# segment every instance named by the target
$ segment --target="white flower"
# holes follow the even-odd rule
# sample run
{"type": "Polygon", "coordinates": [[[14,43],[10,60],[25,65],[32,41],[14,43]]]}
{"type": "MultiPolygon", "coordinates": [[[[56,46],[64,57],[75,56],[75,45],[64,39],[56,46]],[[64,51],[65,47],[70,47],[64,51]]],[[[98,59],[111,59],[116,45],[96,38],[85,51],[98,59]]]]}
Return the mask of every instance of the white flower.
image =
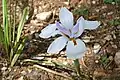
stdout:
{"type": "Polygon", "coordinates": [[[44,28],[41,32],[39,36],[43,38],[47,38],[57,35],[55,34],[60,34],[63,36],[58,37],[56,40],[51,43],[47,51],[47,53],[57,54],[60,51],[65,47],[66,47],[66,54],[68,58],[77,59],[77,58],[81,58],[84,54],[85,50],[86,52],[86,47],[83,41],[78,38],[82,33],[83,33],[84,29],[88,29],[93,30],[91,29],[95,29],[101,24],[97,21],[88,21],[83,19],[85,18],[81,17],[78,19],[76,24],[74,26],[73,23],[74,25],[73,18],[73,14],[64,7],[65,8],[61,8],[59,16],[60,20],[60,22],[56,22],[55,24],[51,24],[44,28]]]}

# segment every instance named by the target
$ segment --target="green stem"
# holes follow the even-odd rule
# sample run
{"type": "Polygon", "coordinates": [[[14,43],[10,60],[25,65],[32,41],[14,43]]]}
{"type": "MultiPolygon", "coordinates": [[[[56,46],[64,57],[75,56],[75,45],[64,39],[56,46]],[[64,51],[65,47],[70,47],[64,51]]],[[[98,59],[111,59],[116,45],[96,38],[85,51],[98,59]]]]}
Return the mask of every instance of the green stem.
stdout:
{"type": "Polygon", "coordinates": [[[80,67],[79,60],[77,59],[74,60],[74,65],[76,69],[77,73],[77,74],[80,78],[80,67]]]}

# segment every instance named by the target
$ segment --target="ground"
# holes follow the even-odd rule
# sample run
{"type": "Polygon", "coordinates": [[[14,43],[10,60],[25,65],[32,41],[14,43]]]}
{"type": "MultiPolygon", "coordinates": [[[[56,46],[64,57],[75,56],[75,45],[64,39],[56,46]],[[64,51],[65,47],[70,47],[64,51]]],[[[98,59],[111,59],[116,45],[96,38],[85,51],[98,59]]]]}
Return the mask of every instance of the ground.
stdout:
{"type": "MultiPolygon", "coordinates": [[[[0,58],[0,80],[72,80],[70,79],[77,80],[119,80],[120,78],[120,25],[120,8],[119,3],[111,2],[113,3],[107,3],[103,2],[108,0],[106,0],[54,0],[21,0],[16,2],[19,4],[19,13],[22,11],[25,6],[29,6],[29,18],[24,27],[22,34],[28,38],[26,42],[25,47],[18,61],[14,67],[9,67],[9,63],[4,52],[2,45],[0,45],[0,51],[1,49],[0,58]],[[58,16],[60,8],[64,6],[68,8],[74,14],[75,22],[80,16],[84,16],[85,19],[90,20],[97,20],[101,22],[101,25],[95,30],[90,31],[88,30],[85,31],[80,38],[85,42],[87,47],[88,47],[88,50],[82,60],[80,58],[80,63],[81,63],[80,67],[82,76],[79,78],[77,77],[74,66],[73,67],[73,62],[71,59],[67,59],[64,50],[59,53],[61,54],[55,55],[51,55],[47,53],[46,52],[47,49],[49,45],[55,38],[45,39],[43,39],[38,36],[42,29],[48,25],[49,24],[59,20],[58,16]]],[[[0,22],[2,22],[2,17],[1,15],[0,22]]],[[[18,22],[19,20],[19,14],[18,15],[18,22]]],[[[14,1],[15,0],[11,0],[11,2],[14,1]]]]}

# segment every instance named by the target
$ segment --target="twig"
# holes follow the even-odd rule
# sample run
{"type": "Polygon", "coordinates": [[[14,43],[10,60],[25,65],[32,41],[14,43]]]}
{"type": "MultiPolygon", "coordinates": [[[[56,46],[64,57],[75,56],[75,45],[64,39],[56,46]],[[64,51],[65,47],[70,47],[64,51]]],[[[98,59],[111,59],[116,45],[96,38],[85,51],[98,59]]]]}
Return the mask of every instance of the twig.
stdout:
{"type": "Polygon", "coordinates": [[[69,79],[70,80],[74,80],[72,78],[65,75],[66,74],[59,73],[50,69],[44,67],[39,65],[33,65],[33,66],[44,70],[51,73],[64,77],[69,79]]]}

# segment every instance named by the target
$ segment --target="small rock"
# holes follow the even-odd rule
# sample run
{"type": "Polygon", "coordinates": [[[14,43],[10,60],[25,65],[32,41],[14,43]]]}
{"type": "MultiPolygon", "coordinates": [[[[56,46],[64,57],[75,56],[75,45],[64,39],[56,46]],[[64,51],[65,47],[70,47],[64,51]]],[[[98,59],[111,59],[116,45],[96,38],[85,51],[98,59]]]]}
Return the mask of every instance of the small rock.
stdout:
{"type": "Polygon", "coordinates": [[[8,68],[6,67],[2,67],[1,70],[4,71],[8,68]]]}
{"type": "Polygon", "coordinates": [[[65,65],[69,64],[65,61],[62,63],[65,65]]]}
{"type": "Polygon", "coordinates": [[[86,36],[84,38],[83,36],[83,41],[86,43],[90,42],[90,37],[86,36]]]}
{"type": "Polygon", "coordinates": [[[26,75],[27,74],[26,71],[22,71],[21,74],[26,75]]]}
{"type": "Polygon", "coordinates": [[[101,14],[105,17],[106,15],[106,13],[101,14]]]}
{"type": "Polygon", "coordinates": [[[116,38],[116,36],[113,32],[112,35],[115,40],[116,38]]]}
{"type": "Polygon", "coordinates": [[[92,1],[93,4],[96,4],[96,1],[92,1]]]}
{"type": "Polygon", "coordinates": [[[115,62],[120,69],[120,52],[117,52],[115,56],[115,62]]]}
{"type": "Polygon", "coordinates": [[[38,22],[38,20],[34,19],[36,20],[32,20],[29,22],[33,25],[36,25],[38,22]]]}
{"type": "Polygon", "coordinates": [[[38,11],[36,7],[34,10],[34,14],[37,14],[38,11]]]}
{"type": "Polygon", "coordinates": [[[69,5],[70,2],[63,2],[64,4],[69,5]]]}
{"type": "Polygon", "coordinates": [[[39,38],[39,33],[35,33],[35,38],[39,39],[37,38],[39,38]]]}
{"type": "Polygon", "coordinates": [[[117,49],[117,45],[114,45],[113,43],[112,47],[116,49],[117,49]]]}
{"type": "Polygon", "coordinates": [[[30,34],[33,35],[31,34],[35,33],[35,31],[31,31],[30,34]]]}
{"type": "Polygon", "coordinates": [[[102,9],[106,9],[108,7],[106,6],[102,6],[102,9]]]}
{"type": "Polygon", "coordinates": [[[112,2],[113,5],[115,5],[115,2],[112,2]]]}
{"type": "Polygon", "coordinates": [[[30,69],[28,69],[28,73],[31,73],[33,71],[30,69]]]}
{"type": "Polygon", "coordinates": [[[69,0],[71,4],[76,4],[80,2],[82,3],[83,3],[83,0],[82,1],[82,2],[80,1],[82,0],[69,0]]]}
{"type": "Polygon", "coordinates": [[[9,71],[13,70],[9,67],[8,70],[9,71]]]}
{"type": "Polygon", "coordinates": [[[52,12],[50,11],[48,12],[43,12],[36,15],[36,18],[41,21],[45,21],[49,19],[52,15],[52,12]]]}
{"type": "Polygon", "coordinates": [[[99,63],[99,61],[97,60],[95,60],[95,63],[99,63]]]}
{"type": "Polygon", "coordinates": [[[97,9],[96,8],[96,12],[99,12],[101,10],[97,9]]]}
{"type": "Polygon", "coordinates": [[[36,57],[31,58],[34,59],[40,60],[45,58],[43,57],[36,56],[36,57]]]}
{"type": "Polygon", "coordinates": [[[21,77],[16,80],[24,80],[24,77],[22,75],[21,77]]]}
{"type": "Polygon", "coordinates": [[[110,39],[111,41],[112,37],[111,35],[107,35],[104,39],[109,41],[110,39]]]}
{"type": "Polygon", "coordinates": [[[113,13],[114,12],[111,12],[107,13],[107,15],[112,15],[113,13]]]}
{"type": "Polygon", "coordinates": [[[109,60],[113,61],[111,60],[113,60],[113,56],[109,56],[109,60]]]}
{"type": "Polygon", "coordinates": [[[99,52],[97,51],[99,51],[101,47],[100,44],[96,43],[94,45],[94,52],[95,54],[99,52]]]}

